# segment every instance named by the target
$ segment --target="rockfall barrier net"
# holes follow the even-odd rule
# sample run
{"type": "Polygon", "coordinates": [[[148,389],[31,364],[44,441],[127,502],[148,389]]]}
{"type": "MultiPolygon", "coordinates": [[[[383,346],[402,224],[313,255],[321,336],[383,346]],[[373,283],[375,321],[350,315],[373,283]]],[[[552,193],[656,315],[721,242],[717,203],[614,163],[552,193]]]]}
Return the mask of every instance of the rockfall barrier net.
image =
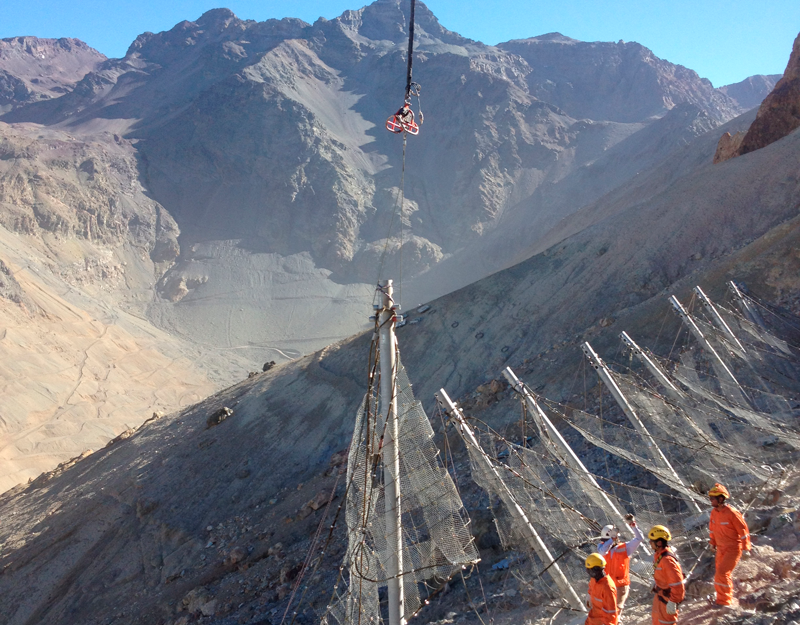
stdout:
{"type": "MultiPolygon", "coordinates": [[[[468,528],[468,519],[452,479],[439,462],[438,450],[433,441],[433,431],[421,403],[415,400],[405,370],[397,359],[396,406],[399,434],[401,523],[403,539],[402,568],[400,572],[404,594],[404,612],[408,618],[423,605],[426,588],[442,584],[464,566],[478,561],[478,554],[468,528]]],[[[338,593],[321,622],[342,625],[377,624],[383,621],[378,589],[388,583],[387,566],[391,549],[387,541],[385,485],[391,477],[384,468],[382,456],[386,409],[379,409],[377,393],[372,391],[367,394],[357,415],[348,461],[346,515],[348,544],[343,566],[347,573],[347,583],[338,593]]]]}
{"type": "MultiPolygon", "coordinates": [[[[537,398],[551,419],[566,423],[588,443],[576,452],[590,470],[585,474],[570,464],[535,415],[531,415],[540,435],[518,445],[485,428],[479,436],[480,447],[468,444],[473,478],[489,494],[503,546],[524,553],[515,573],[542,602],[567,605],[563,592],[551,574],[556,565],[580,593],[587,583],[583,559],[596,548],[599,528],[610,522],[620,528],[625,541],[630,538],[618,516],[633,513],[643,531],[658,523],[670,527],[677,554],[690,564],[706,550],[709,503],[705,493],[716,482],[727,483],[740,503],[754,500],[779,483],[787,467],[797,462],[800,445],[797,395],[800,351],[761,326],[722,306],[718,311],[735,333],[746,336],[738,342],[702,314],[691,316],[708,342],[698,345],[688,334],[677,361],[665,360],[648,352],[680,390],[668,394],[651,375],[628,368],[625,374],[611,371],[611,376],[640,423],[634,424],[606,389],[597,414],[537,398]],[[549,558],[533,547],[528,520],[549,549],[549,558]],[[524,518],[507,504],[509,492],[524,511],[524,518]],[[621,514],[610,513],[608,505],[599,505],[598,491],[621,514]],[[488,456],[499,470],[492,470],[483,457],[488,456]]],[[[632,580],[649,584],[653,568],[642,546],[631,566],[632,580]]]]}

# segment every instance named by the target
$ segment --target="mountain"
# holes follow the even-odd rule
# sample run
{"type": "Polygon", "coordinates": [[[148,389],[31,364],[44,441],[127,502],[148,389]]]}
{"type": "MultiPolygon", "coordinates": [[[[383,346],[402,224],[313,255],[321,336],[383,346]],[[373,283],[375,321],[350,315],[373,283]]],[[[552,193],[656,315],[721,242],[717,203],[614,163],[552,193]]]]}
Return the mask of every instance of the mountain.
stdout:
{"type": "Polygon", "coordinates": [[[732,135],[728,132],[721,136],[713,159],[713,163],[721,163],[731,158],[757,150],[788,135],[800,126],[800,34],[794,43],[792,52],[784,74],[777,82],[774,88],[766,97],[759,107],[756,117],[747,130],[732,135]]]}
{"type": "Polygon", "coordinates": [[[73,89],[77,82],[90,72],[96,70],[107,58],[80,40],[70,38],[44,39],[33,37],[0,38],[0,114],[30,103],[60,97],[73,89]]]}
{"type": "Polygon", "coordinates": [[[775,75],[757,75],[749,77],[740,82],[724,86],[719,88],[721,92],[735,100],[738,105],[744,109],[748,109],[758,107],[764,99],[772,90],[782,75],[777,74],[775,75]]]}
{"type": "MultiPolygon", "coordinates": [[[[471,245],[496,228],[509,211],[534,219],[544,210],[535,193],[559,181],[682,102],[694,104],[709,117],[708,126],[688,126],[690,135],[734,116],[741,108],[693,72],[663,61],[638,44],[586,44],[555,35],[490,47],[445,30],[423,4],[417,12],[416,75],[424,86],[425,132],[408,148],[404,177],[398,140],[379,129],[387,115],[397,108],[404,74],[407,18],[400,0],[381,0],[362,9],[311,25],[295,20],[243,21],[226,9],[210,11],[195,22],[183,22],[167,32],[139,36],[123,59],[109,61],[62,98],[25,107],[2,117],[7,122],[24,121],[115,132],[137,141],[143,183],[179,224],[182,255],[159,283],[160,295],[150,314],[161,325],[202,334],[213,344],[224,346],[253,342],[272,345],[288,353],[301,353],[358,328],[351,308],[330,302],[365,301],[379,261],[394,268],[402,261],[409,301],[432,296],[428,290],[414,290],[414,276],[432,271],[443,258],[467,256],[471,245]],[[230,285],[249,300],[237,325],[251,329],[230,337],[222,320],[240,312],[223,297],[230,285]],[[287,292],[279,299],[252,291],[255,284],[296,281],[302,275],[303,293],[287,292]],[[402,246],[394,214],[401,179],[406,199],[402,246]],[[305,292],[319,290],[317,310],[287,326],[280,321],[312,306],[305,292]],[[550,85],[569,86],[570,94],[548,90],[550,85]],[[273,310],[265,324],[256,311],[273,310]],[[209,331],[208,316],[221,318],[209,331]]],[[[434,295],[451,288],[442,275],[434,295]]],[[[491,263],[481,276],[502,267],[491,263]]],[[[596,197],[580,187],[586,200],[596,197]]]]}
{"type": "Polygon", "coordinates": [[[720,121],[726,121],[744,110],[723,91],[714,89],[709,80],[700,78],[694,71],[658,58],[650,50],[635,42],[583,42],[565,37],[558,32],[538,37],[511,41],[498,45],[501,49],[518,55],[526,61],[532,70],[526,77],[530,92],[536,98],[554,104],[576,119],[607,120],[621,122],[633,122],[661,116],[680,103],[690,103],[698,105],[720,121]]]}
{"type": "MultiPolygon", "coordinates": [[[[319,568],[303,566],[317,529],[332,522],[323,513],[331,496],[335,506],[345,487],[337,480],[354,415],[364,395],[369,332],[265,372],[181,412],[150,422],[135,433],[88,457],[74,461],[0,497],[0,510],[7,521],[0,529],[0,589],[13,609],[3,614],[4,623],[112,622],[177,624],[204,617],[208,623],[251,622],[280,619],[300,575],[307,575],[298,620],[308,623],[318,619],[331,595],[344,545],[339,539],[327,542],[319,568]]],[[[587,208],[589,225],[518,265],[435,301],[418,323],[398,330],[401,353],[418,397],[430,408],[434,390],[444,386],[452,396],[472,405],[469,413],[499,428],[519,419],[519,407],[509,389],[485,390],[508,364],[547,397],[581,407],[586,394],[578,342],[589,339],[603,354],[614,352],[618,332],[626,328],[661,354],[671,350],[679,321],[666,310],[669,292],[685,298],[694,284],[703,284],[714,298],[722,293],[726,278],[744,279],[757,295],[783,301],[797,295],[798,256],[800,181],[796,166],[800,135],[795,133],[766,148],[716,166],[709,161],[713,140],[706,136],[685,147],[687,152],[705,152],[705,165],[643,199],[632,181],[618,197],[587,208]]],[[[469,590],[464,582],[431,602],[430,619],[467,610],[469,590]]],[[[778,549],[795,550],[798,542],[791,522],[772,522],[785,508],[757,509],[769,537],[781,526],[791,528],[778,549]]],[[[489,532],[484,500],[467,485],[462,492],[480,537],[489,532]]],[[[781,589],[771,600],[774,611],[791,611],[792,580],[771,576],[772,563],[763,573],[781,589]]],[[[538,614],[536,606],[506,599],[493,606],[500,618],[538,614]]],[[[493,603],[510,581],[503,575],[482,581],[493,603]]],[[[488,565],[504,556],[487,535],[481,548],[488,565]]],[[[667,179],[670,174],[653,170],[651,179],[667,179]]],[[[468,463],[459,461],[458,475],[468,473],[468,463]]],[[[705,588],[698,572],[694,593],[705,588]]],[[[478,622],[465,613],[464,623],[478,622]]]]}
{"type": "MultiPolygon", "coordinates": [[[[293,20],[246,22],[224,9],[210,11],[195,22],[183,22],[167,33],[141,35],[124,57],[87,76],[68,96],[6,115],[3,120],[66,124],[71,128],[104,123],[139,140],[147,185],[178,222],[183,241],[238,240],[250,250],[287,255],[310,252],[316,264],[350,281],[361,246],[378,243],[386,234],[386,220],[398,182],[396,142],[388,135],[368,130],[394,109],[390,77],[402,75],[406,19],[397,0],[382,0],[362,9],[312,26],[293,20]]],[[[587,133],[575,120],[585,118],[605,122],[642,122],[669,111],[677,102],[696,102],[715,119],[729,120],[739,109],[692,72],[660,60],[639,44],[585,44],[547,38],[517,42],[493,49],[449,33],[423,5],[418,14],[418,75],[438,86],[424,101],[430,127],[423,155],[409,150],[407,194],[412,210],[409,244],[421,259],[406,272],[413,275],[492,227],[509,204],[527,196],[549,177],[559,176],[576,160],[578,165],[634,130],[603,124],[587,133]],[[572,101],[542,89],[554,82],[572,85],[572,101]],[[587,80],[588,58],[608,74],[587,80]],[[501,141],[509,146],[508,156],[491,156],[501,141]],[[617,85],[617,95],[605,92],[600,81],[617,85]],[[625,83],[629,74],[637,77],[636,87],[625,83]],[[470,155],[483,152],[490,156],[476,161],[470,155]],[[453,119],[459,120],[457,133],[451,133],[453,119]],[[555,56],[563,60],[550,71],[555,56]]]]}
{"type": "MultiPolygon", "coordinates": [[[[102,310],[130,310],[141,330],[176,342],[154,340],[168,360],[183,352],[205,385],[227,387],[270,361],[285,362],[365,329],[377,275],[398,275],[398,299],[407,309],[530,257],[561,221],[633,182],[742,109],[691,71],[660,59],[638,44],[587,44],[556,35],[490,47],[447,30],[423,4],[417,7],[415,77],[424,87],[415,108],[426,117],[421,136],[408,139],[404,159],[402,140],[381,128],[387,116],[398,108],[403,93],[407,44],[406,2],[382,0],[332,20],[241,20],[227,9],[215,9],[164,32],[139,35],[122,59],[102,60],[62,96],[18,105],[0,118],[6,157],[0,161],[0,218],[7,240],[21,243],[0,256],[13,274],[29,264],[48,275],[55,293],[93,318],[102,310]]],[[[42,404],[21,406],[12,427],[25,429],[46,405],[52,417],[71,395],[47,393],[42,385],[42,404]]],[[[104,435],[117,435],[166,405],[119,410],[104,435]]],[[[62,460],[98,443],[60,438],[62,460]]],[[[165,381],[134,374],[145,398],[165,381]]],[[[658,184],[667,184],[701,163],[686,160],[658,184]]],[[[81,385],[81,367],[61,368],[72,386],[81,385]]],[[[82,332],[76,332],[63,349],[82,354],[82,332]]],[[[178,374],[173,399],[170,410],[183,406],[178,374]]],[[[15,468],[14,475],[33,475],[43,466],[15,468]]],[[[31,296],[20,280],[13,297],[31,296]]],[[[117,317],[102,315],[109,328],[117,328],[117,317]]],[[[78,423],[90,423],[95,416],[88,410],[78,423]]],[[[11,74],[23,71],[11,64],[1,66],[11,74]]],[[[32,451],[24,445],[14,458],[32,451]]]]}

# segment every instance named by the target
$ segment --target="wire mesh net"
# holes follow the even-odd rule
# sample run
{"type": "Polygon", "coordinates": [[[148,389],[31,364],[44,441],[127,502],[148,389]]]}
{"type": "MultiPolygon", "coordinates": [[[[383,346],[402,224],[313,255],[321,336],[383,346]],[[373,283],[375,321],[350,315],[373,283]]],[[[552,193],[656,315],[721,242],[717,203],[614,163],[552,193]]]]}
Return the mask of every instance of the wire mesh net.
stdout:
{"type": "MultiPolygon", "coordinates": [[[[669,524],[675,535],[674,543],[685,555],[698,554],[704,545],[702,535],[708,520],[707,513],[690,508],[680,494],[663,487],[661,492],[651,486],[641,487],[623,483],[597,473],[579,471],[565,463],[562,454],[548,437],[545,429],[539,428],[539,435],[522,445],[513,443],[492,432],[484,432],[479,436],[480,446],[468,445],[473,478],[491,497],[497,527],[504,548],[523,552],[526,558],[517,565],[518,578],[540,602],[565,605],[569,603],[560,574],[581,598],[587,582],[584,559],[597,549],[602,525],[612,524],[620,528],[621,541],[632,539],[634,533],[624,524],[623,515],[633,514],[641,527],[647,528],[656,524],[669,524]],[[537,535],[547,551],[537,545],[537,535]]],[[[635,553],[631,563],[632,581],[647,586],[653,570],[646,544],[635,553]]],[[[620,467],[615,465],[609,473],[620,474],[620,467]]]]}
{"type": "Polygon", "coordinates": [[[733,310],[720,305],[709,304],[689,313],[686,325],[690,328],[679,362],[674,365],[672,376],[688,391],[682,402],[684,411],[691,414],[694,420],[743,457],[750,458],[753,465],[764,464],[776,466],[796,461],[800,443],[800,403],[796,398],[800,370],[797,350],[787,342],[733,310]]]}
{"type": "MultiPolygon", "coordinates": [[[[402,583],[405,616],[413,614],[423,605],[426,588],[442,583],[466,565],[478,561],[478,555],[468,528],[468,518],[452,479],[439,462],[437,448],[433,442],[433,431],[421,403],[415,400],[408,378],[398,358],[395,399],[398,428],[398,449],[400,460],[399,488],[400,494],[402,545],[399,574],[402,583]]],[[[367,394],[357,415],[348,461],[348,483],[346,515],[348,545],[344,560],[348,580],[327,611],[322,623],[345,625],[383,622],[379,589],[389,584],[388,561],[396,553],[387,537],[387,504],[384,487],[395,477],[384,466],[383,457],[387,410],[379,405],[377,393],[372,391],[367,394]]]]}
{"type": "MultiPolygon", "coordinates": [[[[466,440],[473,480],[488,493],[503,547],[523,553],[514,572],[535,601],[574,608],[586,587],[585,557],[597,549],[600,527],[610,523],[620,528],[622,541],[632,538],[623,516],[634,514],[641,529],[667,524],[673,535],[672,545],[684,562],[693,562],[705,551],[709,508],[706,492],[715,481],[727,484],[742,501],[755,500],[800,454],[800,348],[800,325],[795,328],[797,340],[777,337],[774,311],[760,310],[775,323],[767,324],[754,312],[757,302],[749,301],[749,314],[724,306],[689,309],[693,327],[675,360],[664,359],[643,350],[662,371],[662,378],[627,366],[625,373],[607,370],[624,401],[618,402],[608,390],[602,391],[598,414],[539,398],[528,389],[531,420],[538,434],[517,444],[485,427],[466,440]],[[572,438],[575,451],[568,448],[551,421],[565,423],[580,436],[572,438]]],[[[420,403],[414,399],[407,376],[398,361],[396,406],[398,412],[402,522],[402,576],[406,616],[417,612],[432,581],[448,579],[460,566],[477,560],[461,501],[447,471],[439,465],[432,430],[420,403]]],[[[358,414],[348,466],[346,584],[322,621],[339,625],[383,622],[381,589],[388,583],[387,564],[392,551],[387,539],[385,485],[392,477],[382,463],[386,424],[375,391],[368,393],[358,414]]],[[[646,541],[631,561],[631,578],[642,593],[649,587],[653,569],[646,541]]]]}
{"type": "MultiPolygon", "coordinates": [[[[705,551],[709,508],[706,493],[715,482],[727,483],[742,500],[752,500],[779,478],[780,463],[796,462],[798,456],[797,403],[793,398],[800,370],[797,348],[737,313],[721,307],[716,312],[728,323],[728,327],[705,316],[690,317],[706,339],[703,348],[686,343],[677,362],[668,362],[647,352],[661,367],[674,392],[667,393],[652,376],[606,370],[622,399],[617,404],[606,390],[607,406],[599,415],[539,399],[551,416],[569,424],[589,445],[580,458],[593,469],[577,468],[542,420],[548,417],[531,414],[540,434],[529,443],[514,444],[488,431],[480,435],[480,446],[469,447],[473,479],[492,496],[498,530],[505,548],[525,551],[529,562],[526,583],[551,601],[567,604],[561,575],[578,590],[585,587],[584,557],[595,549],[599,527],[609,522],[625,531],[621,515],[634,513],[640,526],[667,525],[673,531],[672,545],[685,560],[693,561],[705,551]],[[746,334],[745,340],[737,341],[738,333],[746,334]],[[597,447],[610,455],[590,451],[597,447]]],[[[631,565],[632,580],[648,582],[653,567],[642,549],[631,565]]]]}

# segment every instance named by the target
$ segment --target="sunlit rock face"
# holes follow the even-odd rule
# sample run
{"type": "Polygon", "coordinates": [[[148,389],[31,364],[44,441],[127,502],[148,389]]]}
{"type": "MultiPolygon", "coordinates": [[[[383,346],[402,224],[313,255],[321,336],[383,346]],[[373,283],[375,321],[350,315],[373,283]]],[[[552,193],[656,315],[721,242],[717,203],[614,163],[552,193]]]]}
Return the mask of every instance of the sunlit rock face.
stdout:
{"type": "Polygon", "coordinates": [[[800,34],[794,43],[790,58],[784,74],[760,105],[756,118],[747,131],[733,136],[725,135],[721,137],[714,159],[715,164],[762,148],[788,135],[800,126],[800,34]]]}
{"type": "Polygon", "coordinates": [[[791,56],[784,75],[761,105],[757,116],[744,138],[741,146],[740,153],[745,154],[761,148],[785,136],[800,126],[800,34],[794,43],[791,56]]]}

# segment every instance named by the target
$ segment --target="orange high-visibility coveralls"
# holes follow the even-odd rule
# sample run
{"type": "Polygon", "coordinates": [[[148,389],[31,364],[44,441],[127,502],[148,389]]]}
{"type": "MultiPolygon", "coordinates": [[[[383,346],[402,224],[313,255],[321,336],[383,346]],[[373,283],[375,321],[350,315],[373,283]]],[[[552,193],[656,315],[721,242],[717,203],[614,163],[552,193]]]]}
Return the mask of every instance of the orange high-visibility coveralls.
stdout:
{"type": "Polygon", "coordinates": [[[591,601],[591,607],[584,625],[617,625],[618,621],[617,599],[616,594],[616,587],[614,582],[609,575],[606,575],[599,580],[590,579],[589,584],[589,594],[591,601]]]}
{"type": "Polygon", "coordinates": [[[634,540],[616,545],[610,540],[599,545],[597,552],[606,557],[607,563],[605,570],[608,575],[612,577],[617,589],[617,602],[619,613],[623,610],[630,588],[630,559],[644,538],[638,527],[632,526],[634,534],[634,540]]]}
{"type": "Polygon", "coordinates": [[[673,625],[677,622],[678,614],[667,614],[666,609],[669,601],[679,604],[684,600],[685,596],[684,578],[680,563],[668,547],[657,551],[654,555],[654,590],[655,594],[652,609],[652,625],[673,625]]]}
{"type": "Polygon", "coordinates": [[[709,526],[710,538],[710,544],[716,548],[715,569],[716,604],[721,605],[731,605],[733,601],[733,587],[732,572],[739,561],[743,550],[751,550],[751,544],[749,530],[742,514],[737,510],[725,504],[711,510],[709,526]]]}

